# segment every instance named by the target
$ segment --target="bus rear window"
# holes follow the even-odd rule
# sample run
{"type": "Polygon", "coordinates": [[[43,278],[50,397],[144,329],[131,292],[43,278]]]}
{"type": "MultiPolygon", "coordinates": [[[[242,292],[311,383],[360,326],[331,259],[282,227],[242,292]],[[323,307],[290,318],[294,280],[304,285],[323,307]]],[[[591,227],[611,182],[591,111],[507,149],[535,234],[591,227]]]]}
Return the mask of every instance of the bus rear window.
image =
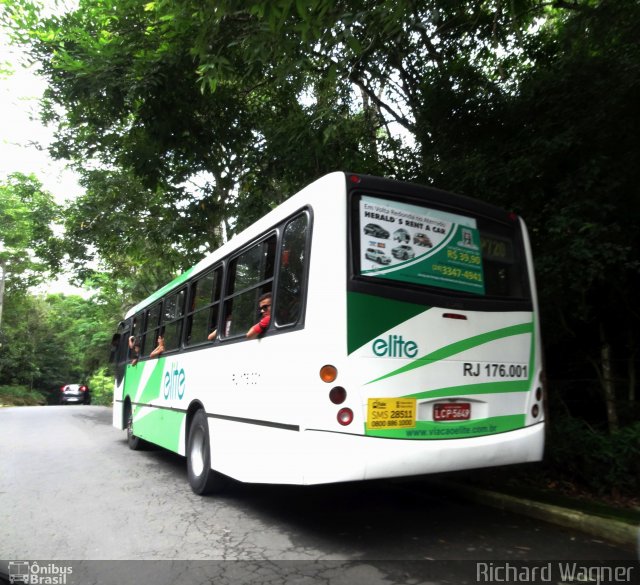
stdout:
{"type": "Polygon", "coordinates": [[[364,278],[393,281],[478,296],[509,298],[524,298],[526,287],[523,278],[525,271],[523,254],[518,253],[520,244],[517,235],[518,223],[511,226],[471,214],[453,212],[365,195],[361,195],[358,204],[359,275],[364,278]]]}

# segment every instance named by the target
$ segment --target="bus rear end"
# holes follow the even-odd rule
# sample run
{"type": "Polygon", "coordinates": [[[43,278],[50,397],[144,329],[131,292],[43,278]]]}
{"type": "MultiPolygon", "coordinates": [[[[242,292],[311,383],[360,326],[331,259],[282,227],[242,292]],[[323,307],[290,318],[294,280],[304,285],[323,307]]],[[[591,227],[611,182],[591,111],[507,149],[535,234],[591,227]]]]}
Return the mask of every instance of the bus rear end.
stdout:
{"type": "Polygon", "coordinates": [[[348,229],[346,320],[346,356],[339,365],[340,375],[335,384],[344,390],[344,418],[339,432],[308,432],[307,445],[311,453],[317,449],[326,456],[327,462],[307,471],[306,483],[414,475],[541,460],[544,446],[544,428],[541,348],[532,261],[525,224],[519,217],[478,201],[428,188],[358,175],[347,175],[348,229]]]}

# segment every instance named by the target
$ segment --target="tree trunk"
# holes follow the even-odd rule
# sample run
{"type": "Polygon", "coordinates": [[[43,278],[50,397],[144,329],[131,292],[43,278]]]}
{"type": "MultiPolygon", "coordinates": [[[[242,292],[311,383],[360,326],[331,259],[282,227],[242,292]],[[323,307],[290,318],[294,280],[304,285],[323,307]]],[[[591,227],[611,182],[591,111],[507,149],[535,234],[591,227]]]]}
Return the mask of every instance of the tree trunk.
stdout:
{"type": "Polygon", "coordinates": [[[601,365],[602,377],[601,381],[606,405],[609,432],[612,433],[618,430],[619,424],[616,407],[615,387],[612,375],[611,354],[611,347],[606,337],[604,329],[601,323],[600,329],[601,357],[601,365]]]}
{"type": "Polygon", "coordinates": [[[629,403],[633,404],[636,399],[636,356],[637,352],[634,333],[630,327],[629,332],[629,354],[627,371],[628,369],[628,397],[629,403]]]}
{"type": "Polygon", "coordinates": [[[1,330],[2,320],[3,304],[5,287],[6,273],[6,264],[4,260],[0,260],[0,328],[1,330]]]}

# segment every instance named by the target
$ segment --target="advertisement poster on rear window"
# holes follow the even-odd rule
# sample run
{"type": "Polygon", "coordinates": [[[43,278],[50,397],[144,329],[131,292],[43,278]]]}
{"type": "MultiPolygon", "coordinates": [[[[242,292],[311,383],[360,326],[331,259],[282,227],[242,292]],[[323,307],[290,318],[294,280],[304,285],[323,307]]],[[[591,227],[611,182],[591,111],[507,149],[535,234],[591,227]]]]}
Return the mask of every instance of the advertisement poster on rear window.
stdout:
{"type": "Polygon", "coordinates": [[[416,284],[420,284],[477,294],[485,294],[479,231],[475,219],[456,214],[369,196],[362,196],[359,207],[360,225],[361,275],[416,284]]]}

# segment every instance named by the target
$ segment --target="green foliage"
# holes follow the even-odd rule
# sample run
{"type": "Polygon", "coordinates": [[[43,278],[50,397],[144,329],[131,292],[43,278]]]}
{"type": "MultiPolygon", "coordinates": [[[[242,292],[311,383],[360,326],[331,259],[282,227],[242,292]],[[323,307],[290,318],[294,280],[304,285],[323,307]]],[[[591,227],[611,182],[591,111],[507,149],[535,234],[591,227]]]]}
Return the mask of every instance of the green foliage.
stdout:
{"type": "Polygon", "coordinates": [[[554,421],[547,448],[546,464],[554,478],[562,478],[569,482],[576,483],[597,493],[609,495],[616,492],[630,496],[634,496],[640,493],[640,423],[636,423],[611,434],[593,429],[582,420],[571,417],[561,417],[554,421]]]}
{"type": "MultiPolygon", "coordinates": [[[[563,403],[590,422],[603,422],[605,409],[597,390],[611,379],[617,405],[630,404],[621,422],[636,428],[640,317],[636,301],[640,294],[640,172],[638,92],[640,85],[640,3],[636,0],[512,0],[508,2],[459,2],[448,0],[294,0],[103,2],[85,0],[63,16],[46,16],[29,0],[7,0],[3,18],[40,67],[49,84],[42,114],[57,130],[52,154],[73,161],[87,192],[64,211],[66,236],[63,249],[46,231],[50,219],[38,218],[40,229],[26,227],[35,201],[18,195],[30,191],[12,185],[0,205],[13,233],[27,235],[16,247],[38,253],[13,256],[14,270],[20,269],[19,258],[54,261],[67,253],[80,280],[99,287],[95,313],[67,301],[13,300],[17,317],[0,355],[0,382],[16,379],[31,386],[63,375],[54,365],[64,363],[64,376],[89,374],[104,365],[98,348],[109,338],[105,323],[148,294],[315,177],[332,170],[345,169],[429,183],[496,203],[522,214],[529,226],[536,264],[550,393],[562,395],[563,403]],[[590,405],[578,408],[567,398],[578,389],[590,405]],[[56,362],[48,357],[52,346],[68,351],[56,362]],[[53,332],[49,315],[55,315],[59,336],[53,332]],[[64,319],[67,309],[83,326],[64,319]],[[97,253],[102,263],[97,271],[92,262],[97,253]],[[39,346],[39,338],[50,339],[51,346],[39,346]]],[[[584,434],[594,453],[578,455],[585,468],[597,469],[613,450],[600,434],[584,434]]],[[[616,433],[611,440],[622,453],[633,439],[616,433]]],[[[621,471],[614,468],[608,481],[618,481],[621,471]]],[[[36,275],[33,263],[20,274],[36,275]]]]}
{"type": "Polygon", "coordinates": [[[109,345],[114,325],[120,317],[120,307],[108,304],[99,298],[86,299],[76,296],[50,295],[45,298],[26,294],[11,294],[6,305],[6,315],[0,335],[0,384],[25,386],[49,394],[53,402],[62,384],[86,382],[91,373],[103,366],[108,358],[109,345]]]}
{"type": "MultiPolygon", "coordinates": [[[[60,256],[60,245],[53,233],[51,226],[59,217],[59,207],[54,203],[52,195],[43,190],[41,182],[32,175],[28,176],[20,173],[14,173],[0,182],[0,267],[0,277],[10,288],[25,288],[38,283],[51,271],[55,271],[59,268],[60,256]]],[[[2,287],[0,287],[0,308],[2,305],[2,287]]]]}
{"type": "Polygon", "coordinates": [[[379,157],[375,143],[392,144],[372,128],[370,117],[359,112],[352,95],[331,76],[311,79],[305,71],[295,74],[263,61],[255,47],[239,40],[255,28],[251,17],[242,14],[218,29],[209,50],[212,62],[195,62],[193,41],[200,33],[198,26],[230,7],[223,4],[212,13],[210,7],[124,1],[114,4],[82,2],[77,10],[59,16],[43,17],[30,2],[13,1],[7,17],[16,38],[26,45],[32,58],[40,62],[48,83],[42,117],[57,128],[52,154],[75,162],[87,192],[66,211],[67,252],[83,279],[91,275],[88,266],[96,250],[105,266],[117,278],[129,278],[139,265],[157,257],[165,280],[220,244],[226,236],[252,222],[312,178],[341,167],[382,173],[393,168],[379,157]],[[227,72],[219,79],[203,76],[204,70],[227,72]],[[216,87],[214,92],[202,91],[201,82],[216,87]]]}
{"type": "Polygon", "coordinates": [[[43,405],[47,403],[47,399],[45,395],[39,391],[33,390],[25,386],[15,385],[0,385],[0,407],[5,406],[28,406],[43,405]]]}
{"type": "Polygon", "coordinates": [[[107,406],[111,406],[113,403],[113,395],[114,379],[113,374],[107,367],[102,367],[93,373],[88,379],[88,383],[91,393],[92,404],[107,406]]]}

